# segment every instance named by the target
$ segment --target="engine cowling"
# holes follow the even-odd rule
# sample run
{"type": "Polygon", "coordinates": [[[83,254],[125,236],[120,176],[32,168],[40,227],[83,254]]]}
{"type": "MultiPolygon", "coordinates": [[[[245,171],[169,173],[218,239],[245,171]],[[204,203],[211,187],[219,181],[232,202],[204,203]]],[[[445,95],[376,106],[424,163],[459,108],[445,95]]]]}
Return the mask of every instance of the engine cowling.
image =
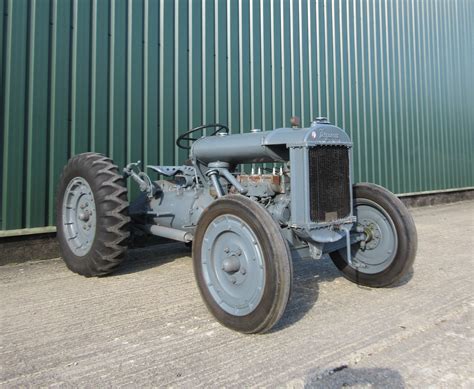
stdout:
{"type": "Polygon", "coordinates": [[[230,135],[223,134],[215,136],[199,138],[193,145],[191,151],[191,157],[206,164],[218,161],[231,164],[284,162],[289,160],[289,153],[288,148],[294,146],[307,146],[341,144],[351,146],[351,141],[347,134],[341,129],[333,125],[314,122],[309,128],[282,128],[270,131],[230,135]]]}

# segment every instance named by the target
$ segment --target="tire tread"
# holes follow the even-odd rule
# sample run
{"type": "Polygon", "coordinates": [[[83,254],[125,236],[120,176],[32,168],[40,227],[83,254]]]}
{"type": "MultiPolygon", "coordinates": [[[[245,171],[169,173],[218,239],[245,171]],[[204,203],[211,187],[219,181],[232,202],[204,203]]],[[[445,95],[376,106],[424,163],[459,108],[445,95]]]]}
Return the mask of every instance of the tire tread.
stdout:
{"type": "Polygon", "coordinates": [[[101,154],[93,152],[87,152],[72,157],[63,169],[58,186],[56,201],[58,236],[64,260],[71,270],[86,277],[107,275],[113,271],[124,259],[130,234],[129,229],[131,220],[128,214],[128,207],[127,190],[123,177],[119,173],[118,168],[111,159],[101,154]],[[97,216],[96,225],[96,236],[91,250],[84,256],[81,265],[77,264],[78,259],[61,238],[62,230],[61,222],[62,202],[64,192],[70,180],[78,174],[89,177],[88,181],[94,192],[96,209],[101,208],[103,212],[97,216]]]}

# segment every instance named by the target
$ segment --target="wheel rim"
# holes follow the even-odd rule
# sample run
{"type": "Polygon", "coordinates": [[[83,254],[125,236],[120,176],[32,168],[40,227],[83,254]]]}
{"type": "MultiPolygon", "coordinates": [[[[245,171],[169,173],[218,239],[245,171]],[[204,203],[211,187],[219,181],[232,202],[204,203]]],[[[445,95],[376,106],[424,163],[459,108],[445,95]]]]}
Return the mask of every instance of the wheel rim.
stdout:
{"type": "Polygon", "coordinates": [[[259,303],[263,295],[265,283],[265,264],[260,244],[255,233],[245,221],[233,215],[228,214],[219,216],[211,222],[204,233],[201,256],[201,261],[204,281],[211,296],[224,311],[235,316],[243,316],[252,312],[259,303]]]}
{"type": "Polygon", "coordinates": [[[86,255],[90,250],[94,240],[96,228],[96,212],[94,198],[91,188],[87,181],[81,177],[75,177],[69,183],[64,194],[62,208],[62,214],[63,230],[68,246],[75,255],[80,257],[86,255]]]}
{"type": "MultiPolygon", "coordinates": [[[[359,243],[352,246],[352,257],[353,267],[361,273],[372,274],[380,273],[389,267],[392,263],[396,255],[398,244],[397,234],[395,226],[392,219],[389,215],[381,206],[374,202],[367,199],[357,199],[355,206],[355,214],[357,218],[358,225],[362,227],[369,238],[366,243],[364,249],[359,243]]],[[[346,260],[345,249],[340,251],[346,260]]]]}

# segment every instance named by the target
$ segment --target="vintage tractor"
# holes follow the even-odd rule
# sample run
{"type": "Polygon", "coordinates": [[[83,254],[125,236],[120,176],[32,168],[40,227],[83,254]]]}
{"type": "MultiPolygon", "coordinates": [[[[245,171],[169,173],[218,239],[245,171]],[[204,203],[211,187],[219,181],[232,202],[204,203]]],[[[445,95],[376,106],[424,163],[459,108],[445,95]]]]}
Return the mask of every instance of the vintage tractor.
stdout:
{"type": "Polygon", "coordinates": [[[124,258],[131,237],[141,234],[149,234],[191,244],[195,276],[199,290],[209,310],[222,325],[244,333],[260,333],[270,330],[283,314],[290,296],[292,281],[292,256],[306,251],[306,257],[320,259],[326,252],[346,278],[358,284],[374,287],[392,286],[408,272],[414,262],[417,246],[417,233],[412,217],[401,201],[389,191],[377,185],[365,183],[353,185],[351,170],[351,140],[345,131],[331,124],[324,118],[318,118],[307,128],[282,128],[263,132],[259,130],[232,135],[226,125],[214,124],[197,127],[180,136],[176,142],[179,147],[190,150],[189,159],[182,166],[145,166],[163,178],[154,182],[136,163],[128,163],[121,174],[110,158],[96,153],[83,153],[71,158],[62,173],[57,195],[57,233],[64,260],[71,270],[85,276],[101,276],[112,272],[124,258]],[[133,202],[129,203],[125,181],[129,176],[137,183],[141,192],[133,202]],[[199,136],[212,128],[207,136],[199,136]]]}

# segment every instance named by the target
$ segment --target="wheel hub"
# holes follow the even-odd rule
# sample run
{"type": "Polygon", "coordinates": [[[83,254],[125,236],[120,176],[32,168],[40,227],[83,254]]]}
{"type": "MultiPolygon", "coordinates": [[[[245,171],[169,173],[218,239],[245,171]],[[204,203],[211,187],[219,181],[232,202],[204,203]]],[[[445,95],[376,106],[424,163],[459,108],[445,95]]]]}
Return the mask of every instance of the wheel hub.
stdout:
{"type": "Polygon", "coordinates": [[[388,214],[379,204],[367,199],[361,199],[355,206],[355,212],[357,216],[359,226],[367,238],[358,245],[354,245],[352,249],[352,259],[353,265],[358,271],[369,274],[373,274],[378,273],[386,269],[392,262],[395,257],[398,245],[397,237],[394,223],[388,214]]]}
{"type": "Polygon", "coordinates": [[[85,211],[81,213],[79,213],[79,219],[84,222],[85,222],[89,221],[90,217],[90,214],[88,210],[85,211]]]}
{"type": "Polygon", "coordinates": [[[228,214],[217,217],[208,227],[203,240],[202,251],[202,263],[203,275],[207,283],[209,292],[222,309],[233,315],[242,316],[246,315],[253,311],[262,298],[265,282],[265,266],[261,247],[254,232],[246,222],[236,216],[228,214]]]}
{"type": "Polygon", "coordinates": [[[381,229],[377,223],[371,220],[365,219],[359,224],[363,227],[364,233],[366,236],[362,249],[367,250],[372,250],[376,248],[379,244],[382,238],[382,234],[381,229]]]}
{"type": "Polygon", "coordinates": [[[235,255],[231,255],[233,256],[228,257],[223,260],[222,268],[226,273],[231,274],[232,274],[240,270],[241,265],[239,260],[235,255]]]}
{"type": "Polygon", "coordinates": [[[70,181],[64,193],[62,210],[64,231],[66,240],[71,251],[77,256],[85,256],[90,250],[94,241],[96,226],[96,214],[94,198],[91,187],[83,177],[76,177],[70,181]]]}

